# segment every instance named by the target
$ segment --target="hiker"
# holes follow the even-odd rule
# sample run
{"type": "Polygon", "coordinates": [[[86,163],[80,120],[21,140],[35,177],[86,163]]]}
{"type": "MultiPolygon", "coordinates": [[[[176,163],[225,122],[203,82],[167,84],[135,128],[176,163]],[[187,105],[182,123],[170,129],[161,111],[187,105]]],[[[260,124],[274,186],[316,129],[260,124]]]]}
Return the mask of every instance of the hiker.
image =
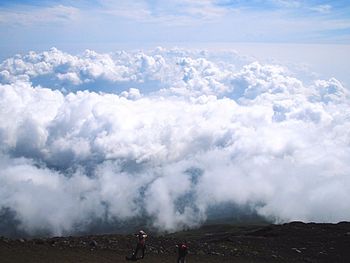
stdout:
{"type": "Polygon", "coordinates": [[[176,246],[178,250],[178,256],[177,263],[185,263],[186,261],[186,259],[185,258],[188,252],[187,250],[187,246],[185,242],[184,242],[182,243],[181,243],[177,245],[176,246]]]}
{"type": "Polygon", "coordinates": [[[135,234],[135,235],[138,239],[138,240],[135,251],[134,252],[132,258],[136,260],[137,255],[139,250],[143,251],[142,252],[142,257],[141,255],[142,260],[144,258],[145,250],[145,243],[147,236],[147,234],[142,230],[140,230],[138,234],[135,234]]]}

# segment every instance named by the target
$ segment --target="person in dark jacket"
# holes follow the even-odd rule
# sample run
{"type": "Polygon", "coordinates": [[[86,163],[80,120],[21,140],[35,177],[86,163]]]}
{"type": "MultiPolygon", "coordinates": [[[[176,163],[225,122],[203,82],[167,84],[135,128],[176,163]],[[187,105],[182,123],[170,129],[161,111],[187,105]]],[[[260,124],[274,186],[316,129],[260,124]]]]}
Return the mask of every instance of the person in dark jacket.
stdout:
{"type": "Polygon", "coordinates": [[[176,245],[178,252],[178,256],[177,263],[185,263],[186,261],[186,256],[188,252],[188,250],[187,246],[185,242],[183,242],[181,243],[177,245],[176,245]]]}
{"type": "Polygon", "coordinates": [[[141,250],[142,254],[141,258],[143,259],[145,254],[145,247],[146,249],[145,243],[147,236],[147,234],[142,230],[140,230],[138,234],[135,234],[136,238],[137,236],[138,241],[134,252],[132,258],[136,260],[137,255],[139,250],[141,250]]]}

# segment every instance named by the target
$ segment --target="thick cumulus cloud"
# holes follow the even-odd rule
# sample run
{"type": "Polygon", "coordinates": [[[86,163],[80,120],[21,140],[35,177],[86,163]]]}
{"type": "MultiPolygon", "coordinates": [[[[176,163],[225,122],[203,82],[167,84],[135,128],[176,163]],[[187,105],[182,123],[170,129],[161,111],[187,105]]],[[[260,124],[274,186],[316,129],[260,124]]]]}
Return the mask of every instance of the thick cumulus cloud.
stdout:
{"type": "MultiPolygon", "coordinates": [[[[145,218],[158,230],[171,230],[196,226],[206,220],[212,209],[227,204],[242,207],[276,222],[295,220],[333,222],[350,219],[350,99],[348,91],[335,79],[315,81],[307,85],[286,68],[276,65],[266,65],[252,61],[233,52],[210,52],[160,48],[147,52],[118,52],[104,55],[89,51],[75,57],[53,48],[48,52],[19,55],[1,62],[0,69],[0,206],[1,215],[10,211],[17,228],[31,234],[41,232],[57,235],[85,231],[97,222],[114,225],[137,218],[145,218]]],[[[229,215],[235,217],[235,209],[229,215]]]]}

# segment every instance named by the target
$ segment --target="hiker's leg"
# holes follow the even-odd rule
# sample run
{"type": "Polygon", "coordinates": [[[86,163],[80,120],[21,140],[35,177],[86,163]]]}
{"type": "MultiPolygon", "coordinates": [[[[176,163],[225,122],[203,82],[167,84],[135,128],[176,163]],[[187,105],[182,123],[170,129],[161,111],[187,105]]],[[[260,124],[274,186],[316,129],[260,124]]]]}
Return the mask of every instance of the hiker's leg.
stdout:
{"type": "Polygon", "coordinates": [[[133,254],[133,258],[136,258],[137,256],[137,254],[140,248],[140,246],[138,243],[133,254]]]}
{"type": "Polygon", "coordinates": [[[144,258],[146,245],[143,245],[142,248],[142,258],[144,258]]]}

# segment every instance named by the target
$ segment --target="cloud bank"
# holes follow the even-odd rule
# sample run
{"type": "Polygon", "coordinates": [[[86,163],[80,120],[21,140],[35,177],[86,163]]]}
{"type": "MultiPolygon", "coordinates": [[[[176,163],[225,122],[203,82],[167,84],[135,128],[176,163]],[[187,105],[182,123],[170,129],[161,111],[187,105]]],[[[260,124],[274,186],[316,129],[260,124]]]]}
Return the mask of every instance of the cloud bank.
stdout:
{"type": "Polygon", "coordinates": [[[151,51],[120,52],[101,54],[88,50],[82,55],[70,55],[54,48],[49,51],[16,56],[3,61],[0,67],[0,211],[10,211],[18,229],[30,234],[41,232],[57,235],[86,231],[95,222],[110,224],[145,217],[156,229],[173,231],[185,227],[194,227],[204,222],[213,209],[224,204],[230,204],[248,209],[274,222],[297,220],[323,222],[335,222],[350,219],[350,101],[349,92],[334,78],[327,80],[315,80],[308,85],[283,66],[263,64],[232,52],[214,52],[158,48],[151,51]]]}

